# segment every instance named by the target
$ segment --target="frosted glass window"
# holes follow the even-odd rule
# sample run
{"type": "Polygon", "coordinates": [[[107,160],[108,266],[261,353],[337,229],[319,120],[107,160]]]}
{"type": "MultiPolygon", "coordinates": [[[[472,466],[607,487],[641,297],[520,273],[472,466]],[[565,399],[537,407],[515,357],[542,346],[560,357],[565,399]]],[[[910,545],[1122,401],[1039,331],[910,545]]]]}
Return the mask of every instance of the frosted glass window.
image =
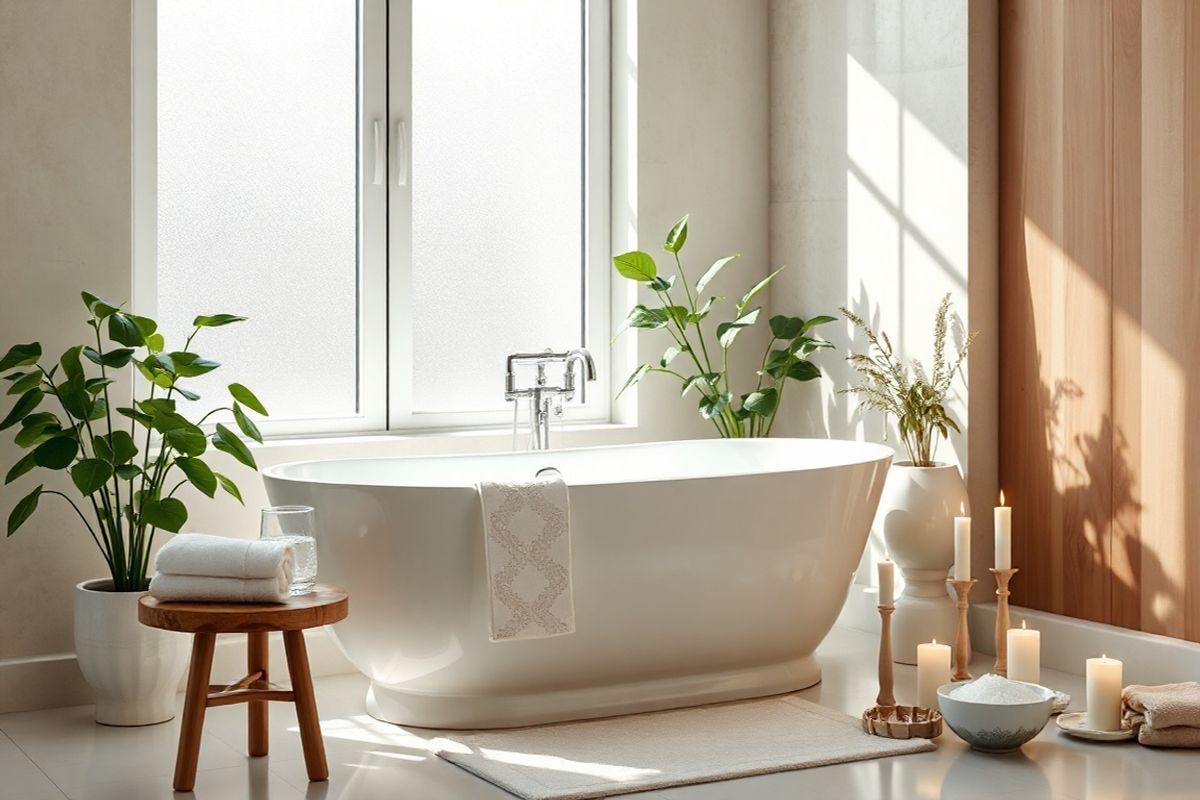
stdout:
{"type": "Polygon", "coordinates": [[[468,411],[506,408],[502,388],[504,357],[512,352],[575,348],[583,342],[583,3],[564,0],[414,0],[412,10],[412,299],[414,407],[420,411],[468,411]]]}
{"type": "Polygon", "coordinates": [[[158,150],[157,271],[158,317],[170,347],[181,348],[195,315],[222,312],[248,316],[251,321],[202,332],[194,349],[225,364],[221,370],[193,381],[205,408],[226,403],[225,384],[238,380],[252,387],[277,419],[352,416],[358,406],[357,7],[355,0],[158,0],[157,141],[158,150]]]}

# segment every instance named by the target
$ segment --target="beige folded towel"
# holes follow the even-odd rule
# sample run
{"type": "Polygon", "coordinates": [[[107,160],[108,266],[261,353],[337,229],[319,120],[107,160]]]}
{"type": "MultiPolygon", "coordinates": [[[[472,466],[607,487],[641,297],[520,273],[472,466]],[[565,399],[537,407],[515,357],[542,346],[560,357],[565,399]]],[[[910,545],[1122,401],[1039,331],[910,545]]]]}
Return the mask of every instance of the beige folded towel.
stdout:
{"type": "Polygon", "coordinates": [[[1142,716],[1144,726],[1158,731],[1183,726],[1200,729],[1200,682],[1185,682],[1155,686],[1129,685],[1122,691],[1123,708],[1134,715],[1142,716]]]}

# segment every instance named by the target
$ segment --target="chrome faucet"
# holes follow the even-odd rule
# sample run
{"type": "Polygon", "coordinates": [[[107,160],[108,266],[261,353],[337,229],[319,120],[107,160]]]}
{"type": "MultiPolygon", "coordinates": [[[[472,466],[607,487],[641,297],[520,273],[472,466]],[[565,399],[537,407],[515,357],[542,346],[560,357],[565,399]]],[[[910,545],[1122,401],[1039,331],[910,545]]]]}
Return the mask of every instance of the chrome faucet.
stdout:
{"type": "MultiPolygon", "coordinates": [[[[539,353],[521,353],[509,355],[506,360],[505,399],[518,404],[524,398],[528,398],[530,407],[531,447],[536,450],[548,450],[550,446],[551,403],[556,400],[558,404],[557,412],[561,414],[561,402],[572,399],[576,393],[575,378],[575,366],[577,362],[581,365],[585,384],[580,390],[581,399],[586,399],[586,382],[596,381],[596,370],[593,357],[586,348],[578,348],[563,352],[556,352],[549,349],[539,353]],[[519,364],[532,364],[536,366],[535,382],[531,386],[519,387],[514,367],[519,364]],[[552,385],[547,382],[546,367],[554,364],[561,364],[563,368],[562,382],[558,385],[552,385]]],[[[516,421],[514,416],[514,441],[516,432],[516,421]]]]}

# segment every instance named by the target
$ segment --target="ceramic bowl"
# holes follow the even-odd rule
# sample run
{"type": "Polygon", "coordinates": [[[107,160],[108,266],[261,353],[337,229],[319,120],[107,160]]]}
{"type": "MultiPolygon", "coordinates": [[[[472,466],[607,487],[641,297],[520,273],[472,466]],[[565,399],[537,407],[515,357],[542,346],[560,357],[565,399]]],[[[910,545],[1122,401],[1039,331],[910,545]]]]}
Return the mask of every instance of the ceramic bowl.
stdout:
{"type": "Polygon", "coordinates": [[[950,683],[940,687],[937,691],[940,709],[946,724],[975,750],[993,753],[1004,753],[1016,750],[1040,733],[1050,718],[1055,696],[1052,690],[1036,684],[1025,684],[1038,692],[1040,699],[1026,703],[1012,704],[980,703],[956,699],[952,692],[966,684],[962,683],[950,683]]]}

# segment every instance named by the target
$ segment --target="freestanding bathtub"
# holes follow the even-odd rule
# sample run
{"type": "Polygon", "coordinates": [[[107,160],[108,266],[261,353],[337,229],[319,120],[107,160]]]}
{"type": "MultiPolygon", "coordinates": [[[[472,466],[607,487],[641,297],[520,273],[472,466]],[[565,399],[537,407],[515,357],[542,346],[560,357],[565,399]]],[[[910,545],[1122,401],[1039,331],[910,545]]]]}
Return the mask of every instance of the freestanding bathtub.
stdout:
{"type": "Polygon", "coordinates": [[[821,677],[813,652],[831,627],[844,601],[870,529],[892,452],[880,445],[834,440],[762,439],[690,441],[509,454],[297,462],[266,469],[266,488],[273,504],[311,504],[316,510],[320,579],[350,591],[353,613],[332,630],[349,659],[373,682],[367,700],[368,713],[385,721],[436,728],[492,728],[612,715],[780,693],[814,685],[821,677]],[[530,478],[544,466],[559,469],[569,486],[576,633],[555,638],[491,643],[488,634],[489,602],[480,507],[474,484],[479,479],[530,478]]]}

